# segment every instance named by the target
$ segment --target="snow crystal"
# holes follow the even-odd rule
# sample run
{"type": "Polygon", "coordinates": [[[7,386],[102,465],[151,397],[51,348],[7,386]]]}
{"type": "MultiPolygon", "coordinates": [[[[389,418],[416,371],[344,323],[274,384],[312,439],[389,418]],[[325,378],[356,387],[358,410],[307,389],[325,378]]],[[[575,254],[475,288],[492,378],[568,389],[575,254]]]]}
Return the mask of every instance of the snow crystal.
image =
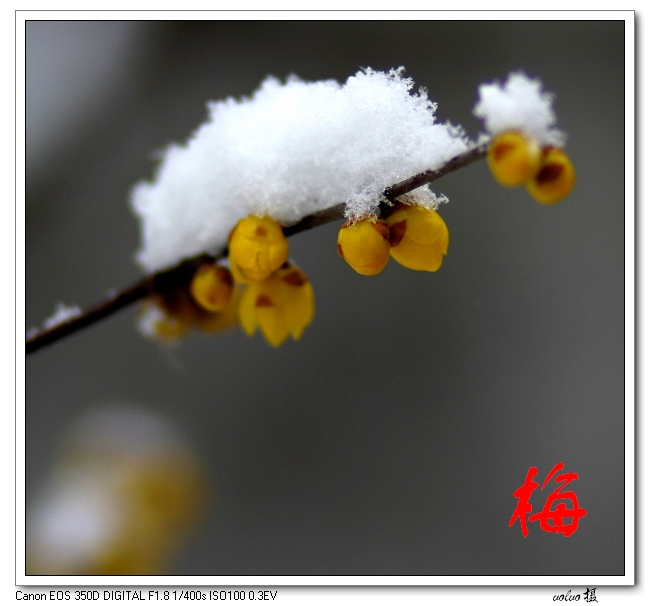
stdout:
{"type": "MultiPolygon", "coordinates": [[[[142,245],[136,259],[146,271],[157,271],[203,251],[217,251],[225,246],[229,232],[239,219],[252,214],[271,216],[287,226],[314,212],[346,201],[346,216],[356,218],[375,214],[385,188],[422,171],[440,168],[445,162],[468,149],[470,144],[461,128],[435,122],[436,104],[429,100],[424,89],[414,93],[412,79],[403,76],[402,68],[385,73],[367,69],[349,78],[343,86],[332,80],[307,83],[292,75],[285,83],[269,76],[251,97],[208,103],[209,119],[183,144],[173,144],[163,153],[154,181],[137,184],[132,193],[132,207],[141,220],[142,245]]],[[[443,200],[422,192],[416,195],[432,208],[443,200]]]]}
{"type": "Polygon", "coordinates": [[[26,339],[28,340],[33,338],[44,330],[48,330],[57,326],[82,314],[82,310],[78,306],[74,305],[68,306],[61,302],[58,302],[54,313],[44,321],[41,328],[30,328],[26,333],[26,339]]]}
{"type": "Polygon", "coordinates": [[[82,313],[81,309],[75,305],[68,306],[61,302],[58,302],[54,313],[44,321],[42,327],[47,330],[78,316],[82,313]]]}
{"type": "Polygon", "coordinates": [[[446,195],[442,195],[438,196],[427,187],[429,186],[423,186],[413,190],[399,197],[397,201],[424,207],[431,210],[437,210],[440,204],[450,202],[446,195]]]}
{"type": "Polygon", "coordinates": [[[474,114],[485,121],[485,127],[491,135],[510,130],[518,130],[526,132],[537,138],[542,145],[563,145],[567,136],[561,131],[551,127],[557,122],[552,108],[553,94],[542,92],[542,85],[539,80],[528,78],[524,73],[511,73],[503,87],[498,82],[481,85],[479,89],[479,102],[474,109],[474,114]]]}
{"type": "Polygon", "coordinates": [[[142,309],[137,321],[137,328],[144,337],[154,339],[157,334],[157,325],[166,319],[166,314],[161,308],[154,304],[148,304],[142,309]]]}

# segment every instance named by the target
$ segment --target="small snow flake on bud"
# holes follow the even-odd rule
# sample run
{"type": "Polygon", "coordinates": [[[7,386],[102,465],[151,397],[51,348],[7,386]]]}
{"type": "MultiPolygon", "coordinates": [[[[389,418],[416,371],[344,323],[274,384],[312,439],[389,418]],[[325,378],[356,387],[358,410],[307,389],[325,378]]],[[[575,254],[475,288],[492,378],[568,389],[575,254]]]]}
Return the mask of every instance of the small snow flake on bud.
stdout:
{"type": "Polygon", "coordinates": [[[540,165],[541,157],[541,149],[537,140],[516,131],[500,133],[494,137],[488,149],[487,162],[492,175],[499,184],[506,187],[517,187],[525,184],[537,171],[540,165]]]}
{"type": "Polygon", "coordinates": [[[199,307],[210,312],[219,312],[226,309],[231,299],[233,288],[233,278],[229,270],[222,266],[211,263],[206,263],[198,269],[191,282],[190,287],[190,292],[193,299],[199,307]]]}
{"type": "Polygon", "coordinates": [[[549,205],[556,203],[569,194],[575,183],[575,170],[568,156],[562,149],[555,147],[548,147],[543,150],[540,168],[536,173],[526,184],[527,191],[539,203],[549,205]]]}
{"type": "Polygon", "coordinates": [[[390,254],[397,262],[406,267],[415,270],[435,272],[440,268],[443,256],[447,254],[449,242],[449,234],[447,226],[436,211],[419,206],[400,203],[396,210],[388,217],[387,222],[390,229],[390,254]]]}
{"type": "Polygon", "coordinates": [[[138,322],[138,328],[144,336],[173,345],[179,343],[186,333],[192,329],[197,329],[208,333],[212,333],[234,328],[238,323],[238,308],[241,298],[241,288],[234,285],[228,304],[219,312],[210,312],[200,307],[185,289],[177,289],[163,296],[157,295],[145,301],[138,322]]]}
{"type": "Polygon", "coordinates": [[[264,281],[288,259],[289,246],[281,227],[280,223],[268,217],[250,216],[239,221],[229,236],[229,250],[231,269],[236,280],[244,283],[264,281]]]}
{"type": "Polygon", "coordinates": [[[275,347],[281,345],[290,335],[296,340],[300,339],[305,329],[313,321],[314,311],[314,293],[306,274],[290,263],[286,263],[264,282],[254,282],[249,285],[242,297],[239,309],[240,322],[245,332],[251,337],[259,327],[268,343],[275,347]]]}
{"type": "Polygon", "coordinates": [[[138,318],[138,328],[143,335],[149,338],[170,344],[178,343],[183,336],[189,331],[192,326],[192,318],[186,314],[177,313],[173,314],[167,309],[163,302],[162,297],[156,297],[144,302],[138,318]]]}
{"type": "Polygon", "coordinates": [[[346,222],[339,231],[337,242],[337,252],[357,273],[367,276],[376,275],[384,269],[390,259],[390,230],[386,222],[382,219],[364,219],[352,224],[346,222]]]}

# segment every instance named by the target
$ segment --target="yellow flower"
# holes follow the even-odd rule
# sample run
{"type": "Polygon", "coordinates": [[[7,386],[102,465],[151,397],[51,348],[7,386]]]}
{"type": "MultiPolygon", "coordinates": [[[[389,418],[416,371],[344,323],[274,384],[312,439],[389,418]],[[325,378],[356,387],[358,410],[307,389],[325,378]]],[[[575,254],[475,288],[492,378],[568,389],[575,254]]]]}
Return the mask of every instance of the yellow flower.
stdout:
{"type": "Polygon", "coordinates": [[[397,208],[387,219],[387,223],[390,229],[390,241],[391,245],[390,254],[398,263],[410,269],[435,272],[440,268],[443,256],[447,253],[449,242],[449,233],[446,225],[437,212],[417,205],[407,205],[402,203],[397,208]]]}
{"type": "Polygon", "coordinates": [[[540,166],[541,152],[540,147],[537,141],[517,131],[500,133],[492,141],[489,147],[487,158],[487,162],[493,176],[498,183],[506,187],[514,187],[521,186],[534,176],[540,166]]]}
{"type": "Polygon", "coordinates": [[[235,285],[232,292],[229,303],[225,309],[220,312],[214,313],[203,312],[195,316],[194,325],[199,329],[208,333],[214,333],[235,328],[239,323],[239,307],[243,291],[243,287],[239,285],[235,285]]]}
{"type": "Polygon", "coordinates": [[[206,263],[198,269],[193,278],[190,285],[190,292],[197,305],[203,309],[210,312],[216,312],[223,311],[228,305],[231,298],[233,287],[233,278],[230,272],[225,267],[210,263],[206,263]]]}
{"type": "Polygon", "coordinates": [[[539,203],[548,205],[556,203],[566,196],[572,190],[575,180],[575,170],[568,156],[561,148],[550,147],[543,150],[540,168],[534,176],[526,184],[527,191],[539,203]]]}
{"type": "Polygon", "coordinates": [[[93,567],[92,574],[162,574],[169,565],[169,559],[177,549],[182,537],[198,520],[205,503],[204,478],[195,461],[180,455],[178,461],[166,460],[156,461],[128,468],[129,462],[114,470],[114,483],[110,490],[119,503],[123,504],[121,526],[112,543],[101,555],[93,567]]]}
{"type": "Polygon", "coordinates": [[[179,297],[175,293],[167,297],[156,295],[144,301],[138,321],[139,330],[146,336],[153,339],[171,344],[179,341],[191,328],[193,324],[193,315],[192,310],[196,307],[190,300],[191,306],[183,303],[183,297],[179,297]]]}
{"type": "Polygon", "coordinates": [[[258,326],[269,344],[276,347],[283,343],[290,335],[296,340],[300,339],[305,329],[312,321],[314,314],[314,293],[306,275],[293,265],[286,263],[266,281],[250,283],[243,295],[239,309],[240,322],[247,335],[252,336],[258,326]]]}
{"type": "Polygon", "coordinates": [[[289,249],[288,243],[279,222],[267,217],[250,216],[239,221],[229,236],[229,250],[231,269],[236,281],[245,283],[265,280],[287,260],[289,249]]]}
{"type": "Polygon", "coordinates": [[[345,223],[340,230],[337,239],[337,247],[338,253],[357,273],[367,276],[375,275],[381,272],[388,263],[390,256],[390,231],[385,221],[381,218],[374,221],[370,219],[364,219],[353,224],[345,223]]]}
{"type": "Polygon", "coordinates": [[[168,570],[171,558],[205,511],[207,479],[200,461],[164,420],[143,411],[121,407],[107,407],[88,414],[68,431],[50,482],[43,495],[29,511],[26,557],[29,574],[90,574],[94,575],[163,574],[168,570]],[[78,523],[79,518],[89,522],[80,526],[74,534],[56,531],[78,523]]]}
{"type": "Polygon", "coordinates": [[[234,328],[238,323],[238,308],[241,298],[241,287],[234,286],[227,306],[221,312],[209,312],[200,307],[184,289],[178,289],[165,295],[156,295],[145,302],[139,320],[139,328],[145,336],[161,341],[171,343],[178,342],[190,330],[194,328],[205,332],[212,333],[234,328]]]}

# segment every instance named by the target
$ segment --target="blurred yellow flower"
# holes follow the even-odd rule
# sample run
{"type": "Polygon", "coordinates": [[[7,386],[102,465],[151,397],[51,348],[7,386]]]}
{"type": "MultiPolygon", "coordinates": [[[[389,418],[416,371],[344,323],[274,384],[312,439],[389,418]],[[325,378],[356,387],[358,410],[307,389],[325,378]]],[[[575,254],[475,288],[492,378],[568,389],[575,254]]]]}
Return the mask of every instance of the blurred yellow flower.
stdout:
{"type": "Polygon", "coordinates": [[[26,563],[27,574],[120,574],[162,574],[168,571],[170,561],[191,528],[196,525],[205,507],[205,479],[200,462],[172,425],[156,415],[132,407],[112,406],[95,410],[85,415],[68,434],[52,478],[38,500],[32,503],[27,512],[26,563]]]}
{"type": "Polygon", "coordinates": [[[138,320],[138,327],[145,336],[160,341],[172,344],[179,341],[190,329],[197,329],[209,333],[218,332],[236,327],[238,323],[238,310],[241,297],[241,287],[234,285],[227,306],[222,311],[216,312],[207,311],[199,306],[189,294],[183,289],[178,289],[163,296],[157,295],[150,298],[144,303],[138,320]]]}
{"type": "Polygon", "coordinates": [[[562,149],[555,147],[550,147],[543,150],[541,164],[539,169],[533,178],[529,179],[526,184],[527,191],[537,202],[547,205],[554,204],[569,194],[575,183],[575,170],[568,156],[562,149]]]}
{"type": "Polygon", "coordinates": [[[241,325],[248,335],[252,336],[259,327],[268,343],[276,347],[283,343],[290,335],[296,340],[300,339],[305,329],[314,318],[314,293],[306,274],[290,263],[286,263],[264,282],[253,282],[247,288],[242,297],[239,312],[241,325]]]}
{"type": "Polygon", "coordinates": [[[203,309],[210,312],[219,312],[225,310],[230,301],[233,289],[233,278],[229,270],[222,266],[212,263],[206,263],[198,269],[193,278],[190,285],[190,292],[195,302],[203,309]]]}
{"type": "Polygon", "coordinates": [[[533,138],[516,131],[502,133],[494,137],[488,149],[487,162],[493,176],[498,183],[506,187],[517,187],[522,185],[535,174],[540,164],[541,156],[541,150],[537,141],[533,138]]]}

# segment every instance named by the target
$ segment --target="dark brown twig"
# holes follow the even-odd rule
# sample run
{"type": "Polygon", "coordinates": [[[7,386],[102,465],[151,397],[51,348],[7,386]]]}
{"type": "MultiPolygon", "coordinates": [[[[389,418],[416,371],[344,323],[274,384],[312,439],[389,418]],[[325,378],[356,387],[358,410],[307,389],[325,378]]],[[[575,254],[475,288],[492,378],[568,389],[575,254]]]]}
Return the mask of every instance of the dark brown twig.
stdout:
{"type": "MultiPolygon", "coordinates": [[[[80,314],[52,327],[31,331],[26,341],[26,354],[32,353],[67,336],[99,321],[139,300],[156,293],[165,294],[189,282],[199,266],[207,261],[213,261],[226,255],[227,250],[218,255],[202,254],[182,262],[176,266],[147,276],[123,290],[88,308],[80,314]]],[[[484,157],[486,153],[486,148],[483,144],[453,158],[440,169],[425,171],[392,186],[385,192],[385,196],[389,201],[393,201],[400,196],[484,157]]],[[[288,236],[343,218],[345,204],[342,203],[305,217],[296,224],[283,228],[284,234],[288,236]]]]}

